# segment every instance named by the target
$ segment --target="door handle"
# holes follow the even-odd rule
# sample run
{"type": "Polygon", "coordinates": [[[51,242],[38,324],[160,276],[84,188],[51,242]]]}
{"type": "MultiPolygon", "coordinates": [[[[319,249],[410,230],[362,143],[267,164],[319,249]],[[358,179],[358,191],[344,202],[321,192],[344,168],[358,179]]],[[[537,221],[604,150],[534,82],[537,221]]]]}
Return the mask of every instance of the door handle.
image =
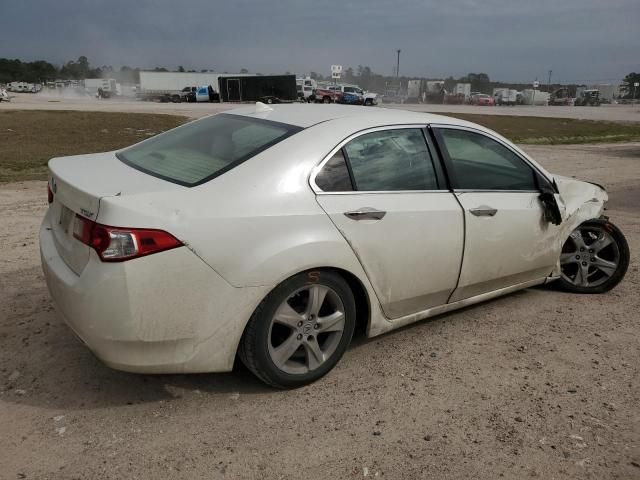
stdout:
{"type": "Polygon", "coordinates": [[[494,208],[484,205],[481,206],[476,208],[474,208],[469,210],[472,215],[477,216],[487,216],[491,217],[495,216],[498,210],[494,208]]]}
{"type": "Polygon", "coordinates": [[[353,220],[381,220],[386,214],[386,212],[378,210],[368,207],[364,207],[354,211],[345,212],[344,215],[353,220]]]}

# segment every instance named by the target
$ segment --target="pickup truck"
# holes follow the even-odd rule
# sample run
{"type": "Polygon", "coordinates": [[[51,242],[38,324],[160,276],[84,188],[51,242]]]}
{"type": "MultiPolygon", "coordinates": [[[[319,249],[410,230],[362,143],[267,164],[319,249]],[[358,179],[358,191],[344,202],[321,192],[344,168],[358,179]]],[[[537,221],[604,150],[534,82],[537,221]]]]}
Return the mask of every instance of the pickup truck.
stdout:
{"type": "Polygon", "coordinates": [[[335,90],[330,87],[325,89],[321,88],[317,88],[314,92],[314,99],[315,103],[342,103],[342,92],[338,90],[335,90]]]}
{"type": "MultiPolygon", "coordinates": [[[[346,104],[371,106],[377,104],[377,94],[375,93],[366,92],[360,88],[354,85],[332,84],[321,90],[340,94],[340,97],[333,101],[346,104]]],[[[318,95],[316,93],[316,99],[318,99],[318,95]]]]}

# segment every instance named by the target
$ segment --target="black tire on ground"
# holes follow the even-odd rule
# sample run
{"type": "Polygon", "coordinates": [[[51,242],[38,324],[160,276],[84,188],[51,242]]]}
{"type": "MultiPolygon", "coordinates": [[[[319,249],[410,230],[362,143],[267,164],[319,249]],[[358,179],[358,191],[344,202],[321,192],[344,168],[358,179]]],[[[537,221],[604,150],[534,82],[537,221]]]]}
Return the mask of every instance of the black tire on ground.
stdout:
{"type": "Polygon", "coordinates": [[[366,99],[364,103],[365,106],[371,106],[372,104],[372,100],[370,99],[366,99]]]}
{"type": "MultiPolygon", "coordinates": [[[[624,277],[628,268],[630,257],[630,253],[627,241],[624,235],[619,228],[607,220],[603,219],[594,219],[583,223],[577,228],[592,231],[595,236],[599,232],[604,232],[609,235],[615,245],[610,245],[607,250],[603,249],[604,255],[611,257],[605,260],[611,260],[615,257],[617,265],[613,273],[603,282],[595,285],[581,286],[576,285],[566,278],[564,273],[554,284],[563,290],[574,293],[584,293],[591,294],[604,293],[609,291],[619,284],[624,277]]],[[[563,247],[563,252],[572,252],[572,245],[573,241],[570,236],[563,247]]],[[[589,246],[587,243],[585,254],[591,256],[589,246]]],[[[593,240],[593,244],[598,240],[593,240]]],[[[576,252],[579,256],[581,252],[576,252]]],[[[572,274],[567,272],[569,276],[572,274]]]]}
{"type": "Polygon", "coordinates": [[[356,318],[356,310],[354,296],[346,281],[339,275],[329,271],[315,270],[300,273],[291,277],[280,284],[265,297],[253,314],[246,327],[240,342],[238,354],[245,366],[261,380],[272,387],[283,389],[299,387],[314,382],[326,374],[335,366],[349,346],[355,328],[356,318]],[[315,369],[302,374],[293,374],[285,372],[276,366],[269,353],[269,346],[273,346],[271,336],[271,326],[273,318],[280,306],[296,292],[313,285],[330,288],[337,294],[344,308],[344,328],[333,353],[315,369]]]}
{"type": "Polygon", "coordinates": [[[331,103],[331,98],[327,96],[328,97],[323,97],[323,99],[322,103],[329,104],[327,103],[331,103]]]}

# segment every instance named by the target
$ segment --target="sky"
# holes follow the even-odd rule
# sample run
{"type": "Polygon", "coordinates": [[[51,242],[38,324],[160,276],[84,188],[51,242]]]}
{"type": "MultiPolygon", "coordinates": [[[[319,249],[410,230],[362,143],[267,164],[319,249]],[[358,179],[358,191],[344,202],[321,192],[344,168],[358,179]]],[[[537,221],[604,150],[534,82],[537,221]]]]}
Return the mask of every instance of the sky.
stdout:
{"type": "Polygon", "coordinates": [[[546,81],[550,69],[553,81],[572,83],[615,83],[631,71],[640,71],[640,0],[398,0],[391,2],[376,0],[227,0],[191,0],[184,2],[161,0],[90,0],[23,0],[4,3],[0,8],[0,57],[17,58],[27,61],[42,59],[59,65],[85,54],[93,67],[101,65],[178,68],[237,72],[244,67],[251,72],[308,74],[311,70],[328,76],[332,64],[369,66],[375,73],[395,74],[396,50],[401,48],[400,75],[439,78],[484,72],[495,80],[517,82],[546,81]]]}

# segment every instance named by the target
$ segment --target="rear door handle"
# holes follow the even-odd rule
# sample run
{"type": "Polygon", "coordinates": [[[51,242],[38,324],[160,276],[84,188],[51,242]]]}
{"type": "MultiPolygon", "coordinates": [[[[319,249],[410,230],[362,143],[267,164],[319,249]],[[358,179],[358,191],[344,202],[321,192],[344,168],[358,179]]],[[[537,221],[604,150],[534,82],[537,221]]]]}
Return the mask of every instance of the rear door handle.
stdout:
{"type": "Polygon", "coordinates": [[[484,205],[482,205],[482,206],[468,210],[475,216],[487,216],[491,217],[495,216],[498,210],[494,208],[484,205]]]}
{"type": "Polygon", "coordinates": [[[344,215],[353,220],[381,220],[386,214],[386,212],[378,210],[368,207],[364,207],[354,211],[345,212],[344,215]]]}

